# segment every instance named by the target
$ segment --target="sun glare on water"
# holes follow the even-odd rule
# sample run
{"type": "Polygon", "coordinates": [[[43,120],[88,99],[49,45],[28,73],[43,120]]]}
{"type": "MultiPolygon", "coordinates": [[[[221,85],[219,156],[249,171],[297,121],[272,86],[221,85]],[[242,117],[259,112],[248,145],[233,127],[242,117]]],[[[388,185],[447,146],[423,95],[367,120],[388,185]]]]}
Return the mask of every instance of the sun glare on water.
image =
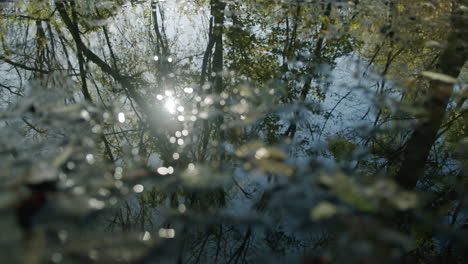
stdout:
{"type": "Polygon", "coordinates": [[[168,97],[164,105],[165,109],[170,113],[173,114],[175,113],[177,108],[177,104],[174,98],[168,97]]]}

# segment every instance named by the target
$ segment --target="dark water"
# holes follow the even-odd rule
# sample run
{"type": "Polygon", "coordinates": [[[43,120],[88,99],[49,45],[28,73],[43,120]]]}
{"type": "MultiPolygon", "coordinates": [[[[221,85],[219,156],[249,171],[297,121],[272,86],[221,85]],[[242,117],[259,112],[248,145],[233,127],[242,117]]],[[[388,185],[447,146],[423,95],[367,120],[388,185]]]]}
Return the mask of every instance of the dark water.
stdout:
{"type": "Polygon", "coordinates": [[[26,0],[0,2],[0,229],[0,261],[8,263],[463,263],[466,253],[466,188],[467,134],[466,117],[468,40],[467,3],[462,0],[404,1],[400,0],[350,1],[279,1],[168,0],[164,1],[26,0]]]}

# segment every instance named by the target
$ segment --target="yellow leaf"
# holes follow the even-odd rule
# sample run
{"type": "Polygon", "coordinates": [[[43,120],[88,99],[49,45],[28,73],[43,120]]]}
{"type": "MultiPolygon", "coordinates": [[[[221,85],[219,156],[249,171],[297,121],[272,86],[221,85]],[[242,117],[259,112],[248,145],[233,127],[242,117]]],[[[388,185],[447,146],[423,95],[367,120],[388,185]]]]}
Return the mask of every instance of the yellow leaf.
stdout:
{"type": "Polygon", "coordinates": [[[424,71],[420,74],[431,79],[440,81],[448,83],[456,83],[457,81],[457,79],[451,76],[440,73],[432,72],[428,71],[424,71]]]}
{"type": "Polygon", "coordinates": [[[332,217],[337,214],[337,210],[336,206],[328,202],[322,202],[314,208],[311,213],[311,216],[313,220],[318,221],[332,217]]]}

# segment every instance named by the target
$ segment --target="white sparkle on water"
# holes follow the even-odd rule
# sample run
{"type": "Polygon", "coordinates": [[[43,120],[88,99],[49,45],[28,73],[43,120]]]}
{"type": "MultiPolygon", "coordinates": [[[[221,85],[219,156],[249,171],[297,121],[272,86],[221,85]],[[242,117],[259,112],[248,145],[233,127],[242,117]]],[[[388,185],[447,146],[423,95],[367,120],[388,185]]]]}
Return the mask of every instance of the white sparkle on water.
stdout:
{"type": "Polygon", "coordinates": [[[98,200],[94,198],[92,198],[88,201],[88,206],[89,204],[90,208],[99,210],[104,208],[105,207],[105,203],[102,201],[98,200]]]}
{"type": "Polygon", "coordinates": [[[211,105],[215,102],[214,101],[211,97],[206,97],[204,101],[205,104],[207,105],[211,105]]]}
{"type": "Polygon", "coordinates": [[[93,164],[95,161],[93,154],[87,154],[86,157],[86,159],[89,164],[93,164]]]}
{"type": "Polygon", "coordinates": [[[143,236],[142,239],[143,241],[147,241],[151,239],[151,234],[147,231],[145,231],[143,236]]]}
{"type": "Polygon", "coordinates": [[[195,165],[192,163],[191,162],[188,166],[189,171],[190,170],[194,170],[195,169],[195,165]]]}
{"type": "Polygon", "coordinates": [[[184,204],[180,204],[178,207],[179,212],[181,213],[185,213],[186,211],[186,206],[184,204]]]}
{"type": "Polygon", "coordinates": [[[89,119],[90,121],[90,115],[88,111],[84,110],[82,110],[80,114],[82,118],[88,121],[89,119]]]}
{"type": "Polygon", "coordinates": [[[199,117],[203,119],[207,119],[209,116],[207,112],[201,112],[199,115],[199,117]]]}
{"type": "Polygon", "coordinates": [[[193,88],[189,87],[185,88],[184,87],[184,92],[189,94],[193,93],[194,89],[193,91],[193,88]]]}
{"type": "Polygon", "coordinates": [[[168,168],[164,167],[161,167],[157,169],[157,172],[161,175],[167,175],[169,172],[168,168]]]}
{"type": "Polygon", "coordinates": [[[174,238],[175,236],[175,230],[173,229],[166,229],[162,228],[160,229],[159,230],[158,235],[162,238],[174,238]]]}
{"type": "Polygon", "coordinates": [[[118,115],[118,120],[120,123],[124,123],[126,119],[125,114],[123,112],[119,112],[118,115]]]}
{"type": "Polygon", "coordinates": [[[115,170],[114,174],[114,178],[117,180],[118,180],[122,179],[123,175],[123,168],[121,167],[117,167],[115,170]]]}
{"type": "Polygon", "coordinates": [[[164,106],[169,113],[174,114],[176,112],[177,104],[176,106],[176,101],[172,98],[168,98],[166,101],[165,105],[164,106]]]}
{"type": "Polygon", "coordinates": [[[144,188],[144,186],[140,184],[136,184],[138,185],[133,186],[133,190],[135,193],[139,193],[143,192],[144,188]]]}

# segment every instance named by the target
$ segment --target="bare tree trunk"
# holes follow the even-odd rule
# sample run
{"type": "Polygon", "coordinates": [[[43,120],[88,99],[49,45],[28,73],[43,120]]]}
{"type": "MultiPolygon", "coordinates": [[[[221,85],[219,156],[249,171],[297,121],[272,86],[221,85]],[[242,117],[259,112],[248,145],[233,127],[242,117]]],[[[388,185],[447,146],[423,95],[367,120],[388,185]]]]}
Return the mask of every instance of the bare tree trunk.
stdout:
{"type": "MultiPolygon", "coordinates": [[[[396,177],[396,181],[404,188],[411,189],[415,187],[418,181],[423,178],[425,165],[431,148],[436,138],[437,134],[445,115],[447,105],[453,92],[453,84],[437,80],[431,80],[429,85],[428,98],[425,104],[425,108],[427,115],[417,126],[407,142],[407,146],[403,153],[403,160],[399,171],[396,177]]],[[[468,58],[468,34],[466,31],[468,28],[468,22],[462,9],[461,0],[453,1],[453,9],[451,18],[452,22],[452,32],[449,34],[447,46],[440,56],[435,67],[434,71],[450,76],[457,77],[468,58]]]]}
{"type": "MultiPolygon", "coordinates": [[[[216,94],[220,95],[224,91],[223,76],[223,65],[224,61],[223,57],[224,49],[223,43],[224,23],[225,18],[224,13],[227,4],[219,0],[211,0],[211,13],[212,17],[210,20],[209,41],[203,59],[200,85],[202,88],[207,78],[208,68],[208,61],[210,57],[212,57],[211,68],[211,72],[215,73],[214,77],[208,77],[211,83],[211,91],[216,94]],[[214,47],[213,56],[212,51],[214,47]]],[[[223,122],[223,117],[219,115],[213,125],[205,119],[203,122],[203,130],[199,158],[205,155],[209,140],[213,130],[219,133],[219,138],[222,142],[224,138],[224,134],[220,129],[220,127],[223,122]]]]}

